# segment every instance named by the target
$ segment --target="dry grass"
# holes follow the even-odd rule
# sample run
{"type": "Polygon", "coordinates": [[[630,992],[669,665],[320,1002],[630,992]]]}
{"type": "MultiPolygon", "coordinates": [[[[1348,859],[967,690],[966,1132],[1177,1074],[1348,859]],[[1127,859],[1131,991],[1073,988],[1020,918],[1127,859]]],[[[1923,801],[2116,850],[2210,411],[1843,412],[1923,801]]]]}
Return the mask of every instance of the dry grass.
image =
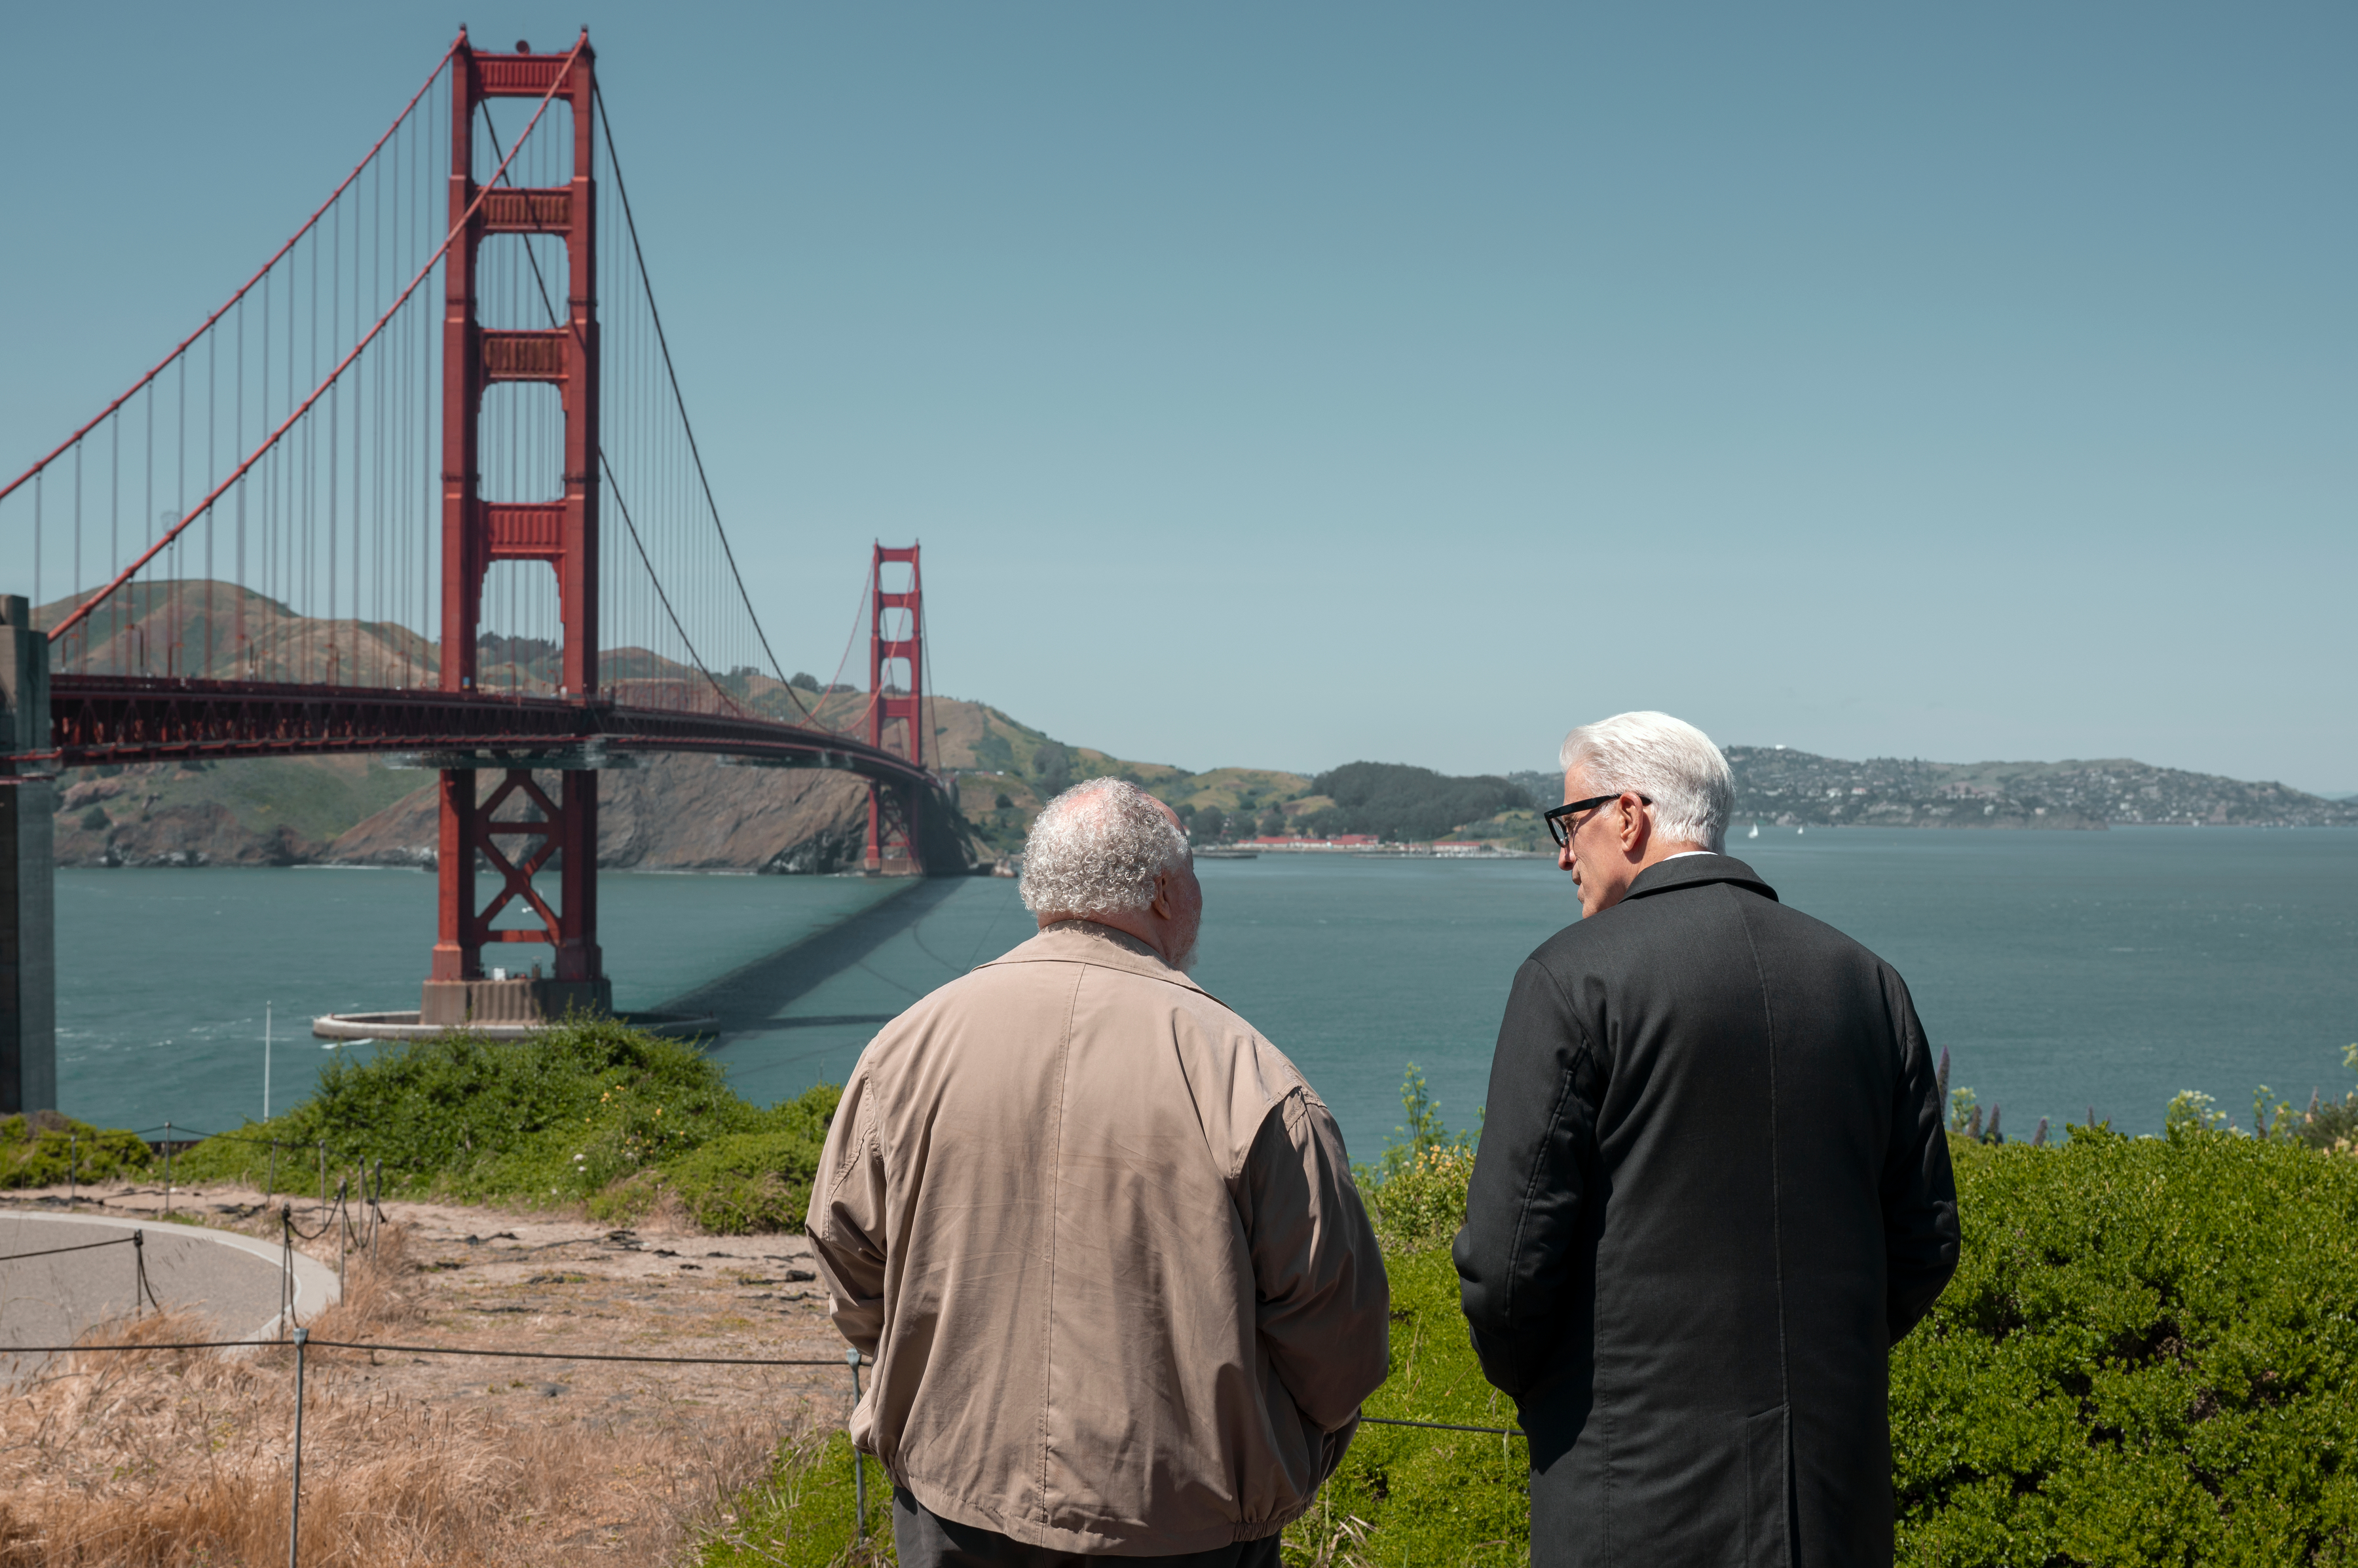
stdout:
{"type": "MultiPolygon", "coordinates": [[[[387,1386],[397,1370],[371,1352],[313,1350],[306,1355],[301,1563],[319,1568],[450,1568],[590,1561],[661,1562],[677,1555],[695,1528],[765,1466],[776,1429],[701,1410],[658,1431],[618,1429],[592,1419],[518,1420],[507,1412],[418,1397],[387,1386]]],[[[44,1368],[0,1409],[0,1568],[256,1568],[286,1562],[294,1381],[291,1348],[254,1353],[160,1350],[70,1354],[44,1368]]],[[[345,1298],[309,1326],[319,1339],[384,1338],[416,1312],[397,1227],[352,1268],[345,1298]]],[[[151,1345],[211,1336],[213,1325],[192,1314],[168,1314],[94,1329],[82,1344],[151,1345]]]]}

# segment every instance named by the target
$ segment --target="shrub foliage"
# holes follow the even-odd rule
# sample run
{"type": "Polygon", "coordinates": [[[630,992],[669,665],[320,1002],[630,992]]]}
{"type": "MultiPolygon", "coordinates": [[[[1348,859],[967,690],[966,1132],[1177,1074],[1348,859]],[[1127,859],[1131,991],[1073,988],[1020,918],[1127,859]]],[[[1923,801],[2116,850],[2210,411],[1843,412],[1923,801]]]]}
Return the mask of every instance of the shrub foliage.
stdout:
{"type": "Polygon", "coordinates": [[[2165,1139],[2135,1139],[2079,1128],[2056,1150],[1952,1141],[1965,1244],[1961,1270],[1925,1323],[1893,1352],[1891,1404],[1901,1560],[1916,1563],[2343,1563],[2358,1560],[2358,1475],[2350,1463],[2358,1431],[2358,1162],[2283,1140],[2244,1138],[2182,1118],[2165,1139]]]}
{"type": "Polygon", "coordinates": [[[149,1146],[130,1130],[102,1130],[47,1109],[27,1116],[17,1114],[0,1119],[0,1189],[101,1183],[147,1174],[153,1159],[149,1146]]]}
{"type": "Polygon", "coordinates": [[[181,1158],[182,1179],[267,1181],[275,1154],[280,1186],[308,1185],[321,1144],[334,1168],[382,1161],[388,1193],[545,1205],[585,1201],[599,1217],[627,1223],[673,1191],[706,1228],[727,1233],[798,1228],[838,1088],[824,1087],[765,1111],[730,1091],[720,1069],[693,1045],[652,1035],[611,1020],[577,1019],[515,1044],[458,1033],[388,1047],[365,1061],[334,1061],[322,1071],[317,1093],[286,1115],[211,1139],[181,1158]]]}

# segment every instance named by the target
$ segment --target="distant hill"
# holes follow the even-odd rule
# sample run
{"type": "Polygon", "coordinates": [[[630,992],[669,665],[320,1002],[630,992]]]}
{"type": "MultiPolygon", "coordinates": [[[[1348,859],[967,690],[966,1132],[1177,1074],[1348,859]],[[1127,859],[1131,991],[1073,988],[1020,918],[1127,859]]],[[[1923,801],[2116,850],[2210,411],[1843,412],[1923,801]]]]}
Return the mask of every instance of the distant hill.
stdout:
{"type": "MultiPolygon", "coordinates": [[[[2298,791],[2276,782],[2252,782],[2160,767],[2131,760],[1950,763],[1891,758],[1847,761],[1780,747],[1736,745],[1725,749],[1737,783],[1736,819],[1746,822],[1922,827],[2102,829],[2114,825],[2309,827],[2358,825],[2358,800],[2338,801],[2298,791]]],[[[1563,782],[1558,774],[1534,772],[1509,775],[1545,806],[1559,803],[1563,782]]]]}
{"type": "Polygon", "coordinates": [[[1732,745],[1726,752],[1738,781],[1737,817],[1749,821],[1932,827],[2101,828],[2113,825],[2314,827],[2358,825],[2358,805],[2331,801],[2273,782],[2252,782],[2166,768],[2129,760],[1945,763],[1887,757],[1854,762],[1782,748],[1732,745]]]}
{"type": "MultiPolygon", "coordinates": [[[[990,860],[1016,852],[1044,801],[1076,780],[1106,774],[1129,778],[1169,803],[1204,843],[1274,832],[1365,833],[1393,839],[1478,838],[1528,849],[1545,846],[1539,811],[1560,800],[1561,777],[1548,771],[1462,777],[1398,763],[1357,762],[1318,775],[1237,765],[1197,773],[1062,741],[983,702],[931,698],[927,762],[954,775],[960,817],[936,860],[990,860]]],[[[435,851],[433,775],[393,769],[373,757],[143,764],[69,770],[59,779],[58,862],[68,865],[282,865],[316,861],[428,864],[435,851]]],[[[1740,820],[1931,827],[2103,827],[2112,824],[2358,826],[2358,802],[2125,761],[1952,764],[1886,758],[1855,762],[1777,747],[1730,746],[1740,820]]],[[[855,862],[865,830],[864,788],[849,777],[724,766],[713,758],[668,757],[610,774],[601,789],[600,863],[647,868],[825,871],[855,862]]],[[[94,618],[89,645],[95,653],[166,650],[177,673],[314,681],[356,672],[398,685],[428,680],[438,666],[436,646],[389,622],[315,621],[228,583],[135,584],[94,618]]],[[[742,668],[717,677],[736,702],[767,717],[862,732],[870,695],[799,675],[785,682],[742,668]]],[[[483,684],[492,688],[553,693],[557,650],[533,639],[490,639],[483,684]]],[[[660,701],[662,691],[707,677],[640,648],[615,648],[602,661],[619,698],[660,701]]]]}

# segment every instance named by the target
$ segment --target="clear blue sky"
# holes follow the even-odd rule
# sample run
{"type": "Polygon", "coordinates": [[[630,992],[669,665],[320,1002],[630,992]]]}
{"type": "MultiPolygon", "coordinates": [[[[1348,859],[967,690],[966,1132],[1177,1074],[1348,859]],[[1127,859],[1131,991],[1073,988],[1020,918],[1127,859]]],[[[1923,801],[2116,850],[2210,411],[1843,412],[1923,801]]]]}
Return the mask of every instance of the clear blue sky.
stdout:
{"type": "Polygon", "coordinates": [[[782,659],[825,673],[842,645],[870,540],[925,540],[938,689],[987,700],[1068,741],[1193,767],[1401,759],[1458,772],[1548,765],[1568,724],[1632,706],[1667,708],[1725,741],[1942,758],[2113,756],[2358,791],[2352,689],[2358,482],[2358,12],[2346,5],[1823,6],[464,5],[10,6],[0,12],[0,464],[12,473],[127,384],[276,246],[380,131],[464,18],[485,46],[561,47],[586,19],[712,476],[782,659]]]}

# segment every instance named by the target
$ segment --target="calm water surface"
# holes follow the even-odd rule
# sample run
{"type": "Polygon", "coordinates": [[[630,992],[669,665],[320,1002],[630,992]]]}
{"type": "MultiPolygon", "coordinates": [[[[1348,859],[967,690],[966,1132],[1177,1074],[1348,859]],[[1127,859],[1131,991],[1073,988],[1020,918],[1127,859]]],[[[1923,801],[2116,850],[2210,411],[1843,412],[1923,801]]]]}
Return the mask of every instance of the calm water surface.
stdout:
{"type": "MultiPolygon", "coordinates": [[[[2294,1101],[2350,1087],[2340,1051],[2358,1035],[2358,832],[2157,829],[2041,834],[1767,830],[1732,844],[1793,905],[1852,933],[1906,975],[1934,1044],[1951,1049],[1956,1076],[2023,1137],[2040,1116],[2078,1120],[2091,1104],[2125,1130],[2153,1130],[2176,1090],[2207,1089],[2248,1126],[2251,1091],[2263,1082],[2294,1101]]],[[[276,1053],[276,1104],[307,1087],[321,1049],[304,1033],[312,1012],[414,1007],[432,934],[434,881],[412,871],[115,870],[59,872],[59,1067],[66,1109],[108,1125],[219,1127],[261,1110],[263,1000],[271,999],[297,1038],[276,1053]]],[[[1396,1123],[1402,1065],[1417,1062],[1454,1125],[1474,1122],[1508,981],[1525,953],[1578,914],[1568,879],[1548,863],[1266,858],[1201,865],[1208,905],[1197,978],[1286,1049],[1335,1108],[1356,1156],[1373,1154],[1396,1123]]],[[[1011,881],[982,878],[906,887],[847,879],[608,875],[600,880],[603,939],[620,1007],[654,1006],[737,969],[769,977],[761,1018],[737,1018],[714,1050],[741,1093],[766,1102],[844,1076],[882,1022],[940,982],[1015,944],[1030,929],[1011,881]]]]}

